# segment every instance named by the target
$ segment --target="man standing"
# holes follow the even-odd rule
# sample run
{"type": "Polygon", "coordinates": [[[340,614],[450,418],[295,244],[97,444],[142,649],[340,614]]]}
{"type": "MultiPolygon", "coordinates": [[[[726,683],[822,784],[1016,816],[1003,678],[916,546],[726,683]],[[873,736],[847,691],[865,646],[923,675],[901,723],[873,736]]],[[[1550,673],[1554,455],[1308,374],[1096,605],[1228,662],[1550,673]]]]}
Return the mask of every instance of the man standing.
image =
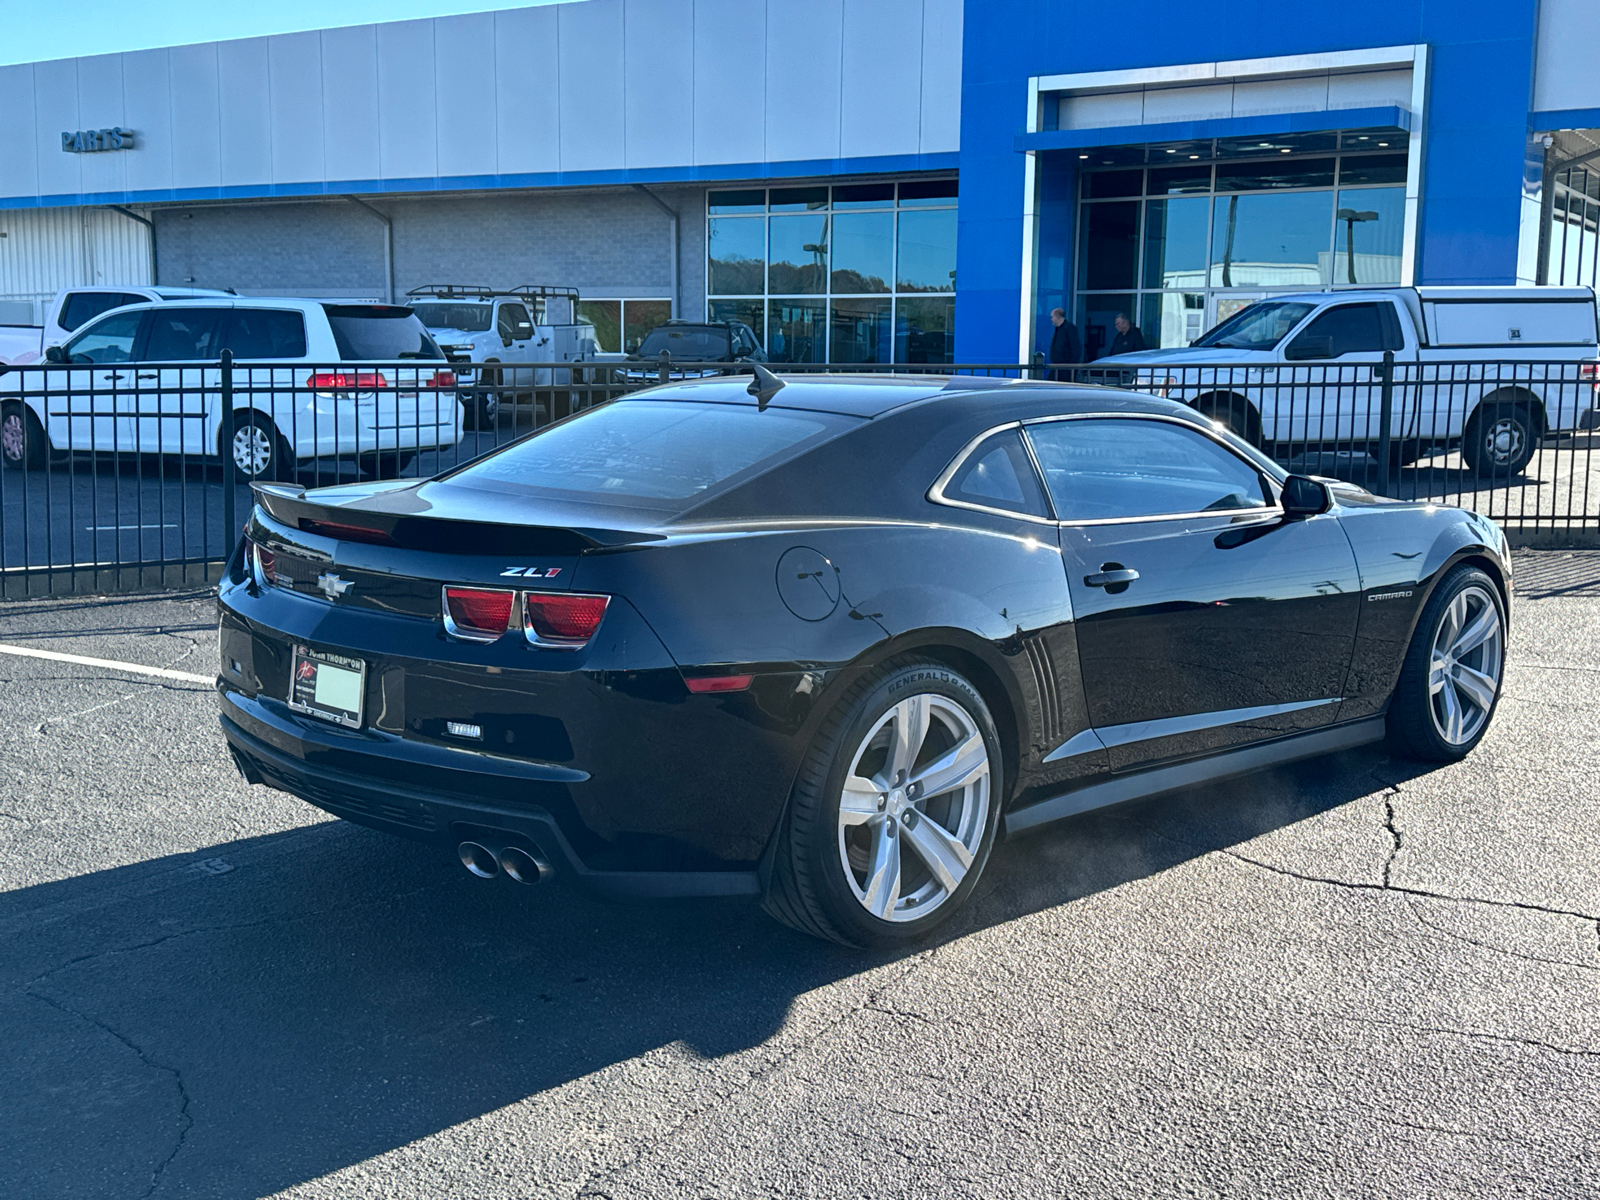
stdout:
{"type": "Polygon", "coordinates": [[[1108,357],[1147,349],[1141,330],[1132,325],[1126,313],[1118,312],[1115,318],[1115,326],[1117,333],[1107,352],[1108,357]]]}
{"type": "MultiPolygon", "coordinates": [[[[1051,365],[1073,365],[1082,362],[1083,356],[1082,343],[1075,325],[1067,321],[1064,309],[1057,307],[1051,311],[1050,318],[1054,328],[1051,339],[1048,360],[1051,365]]],[[[1070,379],[1072,372],[1051,371],[1051,378],[1057,380],[1070,379]]]]}

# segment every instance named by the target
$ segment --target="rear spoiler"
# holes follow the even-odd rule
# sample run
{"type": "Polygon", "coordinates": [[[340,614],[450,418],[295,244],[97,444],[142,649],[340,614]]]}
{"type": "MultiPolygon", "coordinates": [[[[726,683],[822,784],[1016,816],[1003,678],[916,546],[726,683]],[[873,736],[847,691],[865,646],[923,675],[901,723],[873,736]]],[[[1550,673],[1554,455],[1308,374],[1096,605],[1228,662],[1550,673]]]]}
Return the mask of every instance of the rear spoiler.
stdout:
{"type": "Polygon", "coordinates": [[[660,533],[605,528],[548,526],[404,515],[322,503],[306,498],[306,489],[300,485],[253,482],[257,505],[275,520],[296,530],[341,540],[431,552],[473,556],[496,555],[575,555],[589,550],[665,539],[660,533]]]}

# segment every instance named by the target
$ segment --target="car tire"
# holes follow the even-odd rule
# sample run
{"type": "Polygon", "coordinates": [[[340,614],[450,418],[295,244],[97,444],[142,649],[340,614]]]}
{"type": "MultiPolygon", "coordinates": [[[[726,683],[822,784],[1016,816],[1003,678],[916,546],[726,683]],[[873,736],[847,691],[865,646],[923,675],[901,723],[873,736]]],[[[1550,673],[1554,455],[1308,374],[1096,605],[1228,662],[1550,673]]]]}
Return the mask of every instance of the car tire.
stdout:
{"type": "Polygon", "coordinates": [[[245,482],[258,481],[288,482],[293,479],[295,471],[294,455],[272,421],[256,413],[240,413],[236,419],[231,449],[226,455],[227,465],[236,480],[245,482]]]}
{"type": "Polygon", "coordinates": [[[1499,403],[1479,406],[1467,423],[1461,449],[1463,461],[1479,478],[1507,480],[1521,473],[1534,455],[1540,436],[1539,426],[1533,412],[1527,405],[1499,403]]]}
{"type": "Polygon", "coordinates": [[[415,457],[415,450],[369,452],[358,457],[358,469],[361,479],[367,481],[398,478],[415,457]]]}
{"type": "Polygon", "coordinates": [[[1403,662],[1386,718],[1391,749],[1407,757],[1434,762],[1458,761],[1485,737],[1498,702],[1504,679],[1506,636],[1505,608],[1499,588],[1485,571],[1464,563],[1445,575],[1425,605],[1403,662]]]}
{"type": "Polygon", "coordinates": [[[35,414],[22,402],[12,401],[0,406],[0,461],[6,469],[21,470],[43,470],[48,463],[49,449],[47,437],[35,414]]]}
{"type": "Polygon", "coordinates": [[[804,757],[777,838],[763,906],[771,916],[807,934],[855,947],[891,947],[918,941],[951,918],[971,895],[992,850],[1005,791],[1000,742],[992,716],[977,689],[956,671],[937,661],[897,660],[876,668],[854,683],[827,716],[804,757]],[[845,787],[852,778],[869,786],[845,787]],[[939,788],[955,778],[962,786],[939,788]]]}

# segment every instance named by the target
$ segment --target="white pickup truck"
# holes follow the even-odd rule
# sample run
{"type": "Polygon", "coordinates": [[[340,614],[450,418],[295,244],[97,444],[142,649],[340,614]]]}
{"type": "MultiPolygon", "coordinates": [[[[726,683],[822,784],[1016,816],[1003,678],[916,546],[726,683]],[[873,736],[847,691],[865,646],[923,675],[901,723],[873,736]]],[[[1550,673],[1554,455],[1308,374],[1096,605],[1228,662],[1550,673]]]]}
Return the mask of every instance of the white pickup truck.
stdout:
{"type": "Polygon", "coordinates": [[[111,309],[133,304],[225,296],[234,293],[205,288],[132,286],[124,287],[106,287],[91,286],[62,289],[45,307],[45,325],[0,325],[0,363],[20,365],[39,361],[49,346],[62,344],[78,329],[94,318],[111,309]]]}
{"type": "Polygon", "coordinates": [[[577,321],[579,297],[575,288],[529,285],[502,291],[473,285],[433,284],[409,290],[406,300],[453,364],[487,364],[478,377],[470,370],[457,369],[468,428],[482,428],[494,423],[498,408],[532,396],[536,389],[570,385],[571,371],[547,365],[588,360],[596,354],[592,325],[577,321]],[[527,369],[499,364],[540,363],[527,369]]]}
{"type": "Polygon", "coordinates": [[[1276,295],[1247,306],[1187,347],[1135,352],[1096,362],[1080,377],[1164,394],[1223,420],[1237,433],[1281,456],[1311,448],[1376,452],[1381,431],[1382,368],[1385,352],[1394,353],[1395,371],[1391,392],[1390,455],[1399,464],[1459,447],[1464,463],[1479,476],[1507,478],[1522,471],[1543,439],[1600,427],[1600,369],[1595,294],[1590,288],[1425,287],[1276,295]]]}

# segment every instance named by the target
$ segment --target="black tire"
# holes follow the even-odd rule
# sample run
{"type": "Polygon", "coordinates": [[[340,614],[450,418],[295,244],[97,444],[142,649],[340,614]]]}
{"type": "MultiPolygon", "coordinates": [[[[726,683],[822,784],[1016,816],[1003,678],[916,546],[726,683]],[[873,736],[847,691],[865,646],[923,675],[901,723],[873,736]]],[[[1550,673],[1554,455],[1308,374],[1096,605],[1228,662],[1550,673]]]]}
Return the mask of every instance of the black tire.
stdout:
{"type": "Polygon", "coordinates": [[[1508,479],[1520,474],[1532,458],[1541,436],[1540,424],[1529,405],[1510,403],[1481,404],[1467,423],[1461,449],[1463,461],[1479,478],[1508,479]]]}
{"type": "Polygon", "coordinates": [[[395,451],[391,450],[368,453],[358,457],[358,470],[361,478],[366,481],[398,478],[414,458],[417,451],[411,450],[395,451]]]}
{"type": "Polygon", "coordinates": [[[6,469],[21,470],[42,470],[47,466],[49,458],[48,439],[35,414],[21,401],[9,401],[0,406],[0,461],[6,469]]]}
{"type": "MultiPolygon", "coordinates": [[[[994,721],[982,697],[969,681],[942,663],[918,659],[892,661],[872,670],[852,685],[823,722],[802,763],[774,849],[774,859],[763,906],[771,916],[807,934],[855,947],[901,946],[924,938],[957,913],[972,892],[992,850],[1005,792],[1001,748],[994,721]],[[931,697],[943,714],[934,718],[945,723],[959,709],[982,740],[990,773],[981,791],[986,807],[978,808],[979,785],[913,799],[919,810],[913,817],[908,801],[898,829],[914,830],[924,822],[956,820],[970,846],[970,862],[955,888],[947,891],[926,867],[926,859],[907,851],[908,873],[913,889],[900,899],[899,919],[886,919],[869,912],[853,878],[847,878],[846,858],[856,853],[852,837],[873,838],[872,827],[865,823],[846,833],[839,815],[845,780],[864,741],[898,704],[920,696],[931,697]],[[908,917],[905,912],[930,887],[928,916],[908,917]],[[966,817],[957,819],[957,804],[966,817]],[[943,802],[944,814],[934,811],[943,802]]],[[[947,725],[929,723],[929,737],[916,764],[923,766],[951,748],[955,736],[947,725]]],[[[890,838],[896,835],[893,817],[875,817],[880,837],[885,820],[890,838]]],[[[907,843],[919,835],[902,832],[907,843]]]]}
{"type": "Polygon", "coordinates": [[[1262,444],[1261,417],[1255,406],[1242,397],[1235,395],[1211,395],[1200,398],[1194,405],[1196,411],[1224,425],[1233,433],[1253,446],[1260,448],[1262,444]]]}
{"type": "Polygon", "coordinates": [[[254,413],[239,413],[236,417],[232,447],[220,447],[227,468],[236,480],[247,482],[256,481],[292,482],[295,472],[294,455],[272,421],[264,416],[254,413]]]}
{"type": "MultiPolygon", "coordinates": [[[[1425,605],[1408,648],[1387,713],[1387,727],[1391,749],[1406,757],[1435,762],[1459,761],[1481,741],[1490,726],[1503,687],[1506,620],[1503,600],[1496,584],[1482,569],[1463,563],[1452,569],[1439,583],[1425,605]],[[1465,739],[1447,737],[1441,710],[1448,710],[1448,701],[1431,691],[1434,646],[1454,604],[1465,595],[1468,629],[1486,604],[1492,607],[1498,624],[1494,650],[1497,660],[1487,673],[1488,642],[1455,661],[1476,672],[1494,675],[1493,696],[1475,729],[1465,739]]],[[[1447,685],[1459,704],[1466,695],[1452,679],[1447,685]]],[[[1456,668],[1449,668],[1443,673],[1453,675],[1456,668]]]]}

